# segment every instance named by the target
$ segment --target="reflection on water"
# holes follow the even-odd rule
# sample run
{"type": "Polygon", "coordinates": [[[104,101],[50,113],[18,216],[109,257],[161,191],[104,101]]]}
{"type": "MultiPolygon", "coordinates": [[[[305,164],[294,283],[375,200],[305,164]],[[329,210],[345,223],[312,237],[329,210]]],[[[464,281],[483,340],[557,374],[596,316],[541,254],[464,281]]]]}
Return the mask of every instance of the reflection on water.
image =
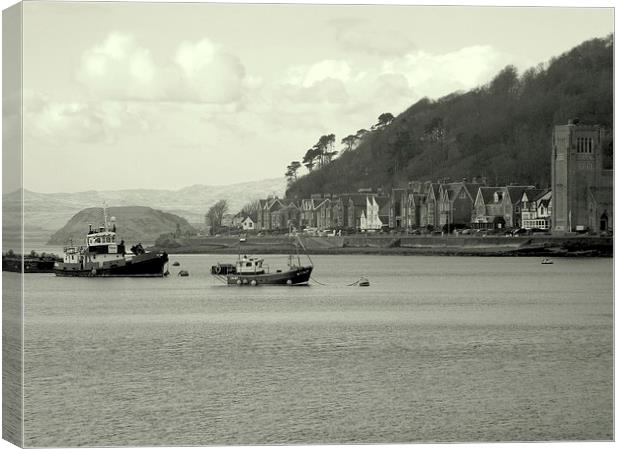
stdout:
{"type": "MultiPolygon", "coordinates": [[[[77,279],[40,275],[27,275],[25,306],[25,444],[31,446],[260,444],[417,442],[422,441],[591,440],[612,439],[612,259],[557,259],[554,265],[541,266],[538,259],[374,256],[315,256],[315,279],[324,284],[307,287],[227,287],[208,275],[210,265],[231,256],[171,256],[182,263],[165,279],[77,279]],[[346,287],[363,273],[371,279],[370,288],[346,287]],[[179,268],[189,270],[189,278],[175,276],[179,268]]],[[[286,257],[269,256],[272,267],[285,263],[286,257]]]]}

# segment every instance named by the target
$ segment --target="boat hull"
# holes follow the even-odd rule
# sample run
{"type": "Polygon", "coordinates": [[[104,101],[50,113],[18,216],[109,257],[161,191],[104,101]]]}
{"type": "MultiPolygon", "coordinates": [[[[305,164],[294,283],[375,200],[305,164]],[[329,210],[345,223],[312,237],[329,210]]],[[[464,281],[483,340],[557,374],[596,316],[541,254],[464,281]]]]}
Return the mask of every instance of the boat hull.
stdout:
{"type": "Polygon", "coordinates": [[[229,274],[225,276],[228,285],[301,285],[306,284],[309,282],[313,266],[307,266],[305,267],[295,267],[289,270],[275,273],[255,274],[229,274]]]}
{"type": "Polygon", "coordinates": [[[168,258],[167,254],[146,253],[135,256],[130,260],[121,259],[113,261],[107,261],[101,264],[94,263],[83,266],[77,263],[68,263],[58,262],[53,269],[56,276],[65,277],[162,277],[168,274],[167,268],[168,258]]]}

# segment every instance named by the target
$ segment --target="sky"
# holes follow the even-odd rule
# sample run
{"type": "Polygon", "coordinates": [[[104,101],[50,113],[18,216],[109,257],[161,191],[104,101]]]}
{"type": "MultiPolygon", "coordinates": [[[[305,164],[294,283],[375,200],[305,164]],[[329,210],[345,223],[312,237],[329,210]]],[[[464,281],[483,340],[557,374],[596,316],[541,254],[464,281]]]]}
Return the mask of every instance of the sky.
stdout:
{"type": "Polygon", "coordinates": [[[336,142],[362,128],[369,129],[383,111],[398,114],[423,97],[435,98],[488,83],[501,68],[512,63],[520,72],[560,54],[590,38],[601,37],[613,32],[613,11],[609,8],[459,7],[371,5],[305,5],[85,2],[24,2],[23,27],[24,188],[40,192],[64,192],[137,188],[178,189],[194,184],[223,185],[283,176],[289,162],[301,159],[323,134],[335,133],[336,142]]]}

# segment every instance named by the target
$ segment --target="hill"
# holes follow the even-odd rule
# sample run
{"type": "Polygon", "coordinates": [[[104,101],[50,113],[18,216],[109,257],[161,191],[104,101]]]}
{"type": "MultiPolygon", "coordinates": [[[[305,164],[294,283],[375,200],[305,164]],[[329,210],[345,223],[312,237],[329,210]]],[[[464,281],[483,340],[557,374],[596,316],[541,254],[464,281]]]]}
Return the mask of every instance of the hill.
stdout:
{"type": "MultiPolygon", "coordinates": [[[[506,184],[512,182],[545,186],[550,185],[550,143],[552,127],[577,117],[585,124],[599,124],[611,131],[613,124],[613,35],[605,38],[589,40],[543,65],[529,69],[521,75],[511,65],[505,68],[488,84],[464,93],[457,92],[436,100],[424,98],[386,124],[377,127],[356,140],[357,146],[341,153],[339,158],[301,177],[288,188],[287,196],[307,197],[312,193],[348,192],[367,187],[390,187],[403,184],[412,179],[424,180],[448,177],[454,180],[483,176],[492,184],[506,184]]],[[[608,156],[607,166],[611,168],[614,151],[610,133],[603,144],[608,156]]]]}
{"type": "MultiPolygon", "coordinates": [[[[23,194],[25,220],[24,224],[27,243],[34,244],[47,242],[54,232],[66,224],[73,215],[84,209],[95,206],[101,206],[105,200],[108,206],[145,206],[176,214],[196,226],[204,223],[204,216],[208,209],[220,199],[227,200],[230,212],[236,213],[247,203],[266,196],[271,193],[282,197],[286,186],[284,178],[275,178],[221,186],[195,185],[176,190],[139,189],[111,191],[88,191],[68,193],[40,193],[27,190],[20,190],[3,194],[3,228],[7,237],[14,234],[18,237],[21,226],[19,219],[21,208],[21,199],[23,194]]],[[[18,247],[17,238],[13,238],[11,242],[3,243],[4,249],[18,247]]]]}
{"type": "MultiPolygon", "coordinates": [[[[140,243],[153,243],[161,233],[172,233],[177,232],[182,234],[195,232],[195,230],[185,219],[173,214],[164,212],[147,207],[139,206],[129,206],[125,207],[108,207],[108,216],[116,218],[118,238],[124,239],[129,244],[140,243]]],[[[53,245],[64,245],[71,239],[77,244],[83,242],[90,223],[95,227],[103,225],[103,208],[87,208],[74,215],[65,226],[52,235],[48,244],[53,245]]]]}

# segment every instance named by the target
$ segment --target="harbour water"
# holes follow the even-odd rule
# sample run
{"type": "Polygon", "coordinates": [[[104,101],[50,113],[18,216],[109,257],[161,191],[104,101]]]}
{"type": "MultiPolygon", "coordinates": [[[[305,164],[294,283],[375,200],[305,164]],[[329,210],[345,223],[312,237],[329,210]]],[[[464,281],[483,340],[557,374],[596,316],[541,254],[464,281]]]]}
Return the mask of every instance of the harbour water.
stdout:
{"type": "MultiPolygon", "coordinates": [[[[24,445],[33,446],[192,445],[334,443],[382,443],[450,441],[609,440],[613,438],[613,259],[557,259],[553,265],[541,265],[539,259],[375,256],[313,256],[315,283],[308,287],[239,287],[222,285],[207,273],[212,263],[228,261],[235,256],[181,255],[169,259],[180,263],[166,279],[84,279],[28,274],[25,286],[24,445]],[[345,286],[358,279],[365,274],[372,284],[366,288],[345,286]],[[190,277],[175,276],[179,269],[189,270],[190,277]]],[[[267,261],[276,269],[285,264],[286,256],[268,256],[267,261]]]]}

